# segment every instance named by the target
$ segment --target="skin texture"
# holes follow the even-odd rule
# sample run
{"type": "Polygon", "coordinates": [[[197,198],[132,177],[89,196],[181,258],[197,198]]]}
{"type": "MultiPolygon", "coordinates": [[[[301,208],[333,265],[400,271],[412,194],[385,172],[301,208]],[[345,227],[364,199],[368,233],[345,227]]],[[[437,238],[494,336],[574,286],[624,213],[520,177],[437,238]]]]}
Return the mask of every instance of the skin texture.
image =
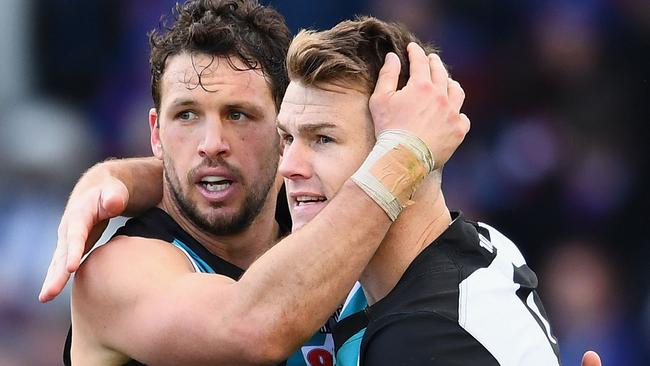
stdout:
{"type": "Polygon", "coordinates": [[[372,121],[368,108],[368,96],[353,89],[330,85],[327,90],[304,86],[299,82],[292,81],[287,89],[278,118],[278,129],[283,145],[283,157],[278,171],[285,177],[285,184],[294,230],[299,229],[316,216],[344,183],[359,167],[374,145],[374,137],[372,121]],[[298,202],[306,199],[319,200],[310,202],[298,202]]]}
{"type": "MultiPolygon", "coordinates": [[[[161,112],[159,117],[154,108],[150,112],[151,143],[155,156],[164,161],[165,189],[171,192],[176,202],[183,210],[183,214],[201,225],[201,230],[216,234],[231,234],[245,229],[261,210],[267,195],[274,182],[278,157],[278,140],[272,138],[275,126],[275,110],[271,93],[259,71],[250,70],[240,73],[229,73],[227,68],[217,66],[221,63],[227,63],[226,58],[216,58],[206,55],[191,55],[184,53],[173,58],[169,62],[161,84],[162,88],[161,112]],[[227,189],[209,192],[200,182],[202,175],[218,175],[228,179],[227,189]],[[199,78],[194,69],[204,70],[199,78]],[[197,88],[215,92],[195,92],[197,88]],[[179,176],[179,171],[188,171],[187,175],[179,176]]],[[[245,70],[244,64],[235,59],[235,66],[245,70]]]]}
{"type": "MultiPolygon", "coordinates": [[[[41,302],[50,301],[60,294],[72,273],[78,269],[82,257],[97,239],[101,230],[93,229],[96,224],[100,225],[106,220],[126,212],[139,212],[160,202],[162,195],[161,178],[163,174],[161,162],[151,158],[141,158],[101,163],[89,170],[75,187],[70,197],[59,226],[57,245],[39,296],[41,302]]],[[[470,123],[466,115],[450,113],[443,94],[444,86],[435,86],[430,74],[414,71],[427,69],[430,62],[440,62],[438,56],[427,57],[419,46],[413,44],[409,49],[412,79],[407,86],[399,91],[395,90],[398,82],[400,69],[399,59],[395,54],[389,53],[381,70],[376,88],[369,101],[375,133],[391,128],[407,130],[428,142],[438,167],[447,161],[469,131],[470,123]],[[441,105],[427,106],[436,100],[443,103],[443,110],[437,110],[441,105]]],[[[459,86],[457,82],[436,77],[435,84],[446,83],[459,86]]]]}
{"type": "Polygon", "coordinates": [[[596,352],[592,351],[587,351],[583,356],[581,365],[584,366],[602,366],[602,364],[601,360],[599,356],[596,352]]]}
{"type": "MultiPolygon", "coordinates": [[[[254,364],[274,363],[284,358],[322,324],[358,276],[354,271],[341,281],[331,281],[324,275],[345,257],[358,257],[350,264],[361,269],[379,241],[365,236],[382,237],[389,223],[382,211],[351,184],[349,192],[354,192],[358,206],[374,212],[374,218],[367,222],[368,232],[351,239],[359,249],[358,256],[343,248],[311,248],[311,256],[297,255],[309,246],[300,245],[306,241],[295,236],[264,256],[237,282],[222,276],[195,273],[180,251],[167,243],[156,240],[133,237],[118,237],[95,251],[81,267],[74,284],[72,304],[73,330],[72,360],[79,364],[120,364],[131,358],[153,364],[190,364],[221,363],[254,364]],[[283,278],[287,268],[295,268],[297,272],[291,279],[283,278]],[[295,297],[297,287],[307,294],[306,300],[295,297]],[[296,309],[296,315],[286,320],[286,308],[296,309]],[[311,309],[322,306],[322,310],[315,313],[311,309]]],[[[244,210],[249,196],[265,182],[274,183],[278,149],[275,127],[275,114],[265,78],[255,71],[234,71],[225,61],[206,68],[204,88],[193,88],[193,80],[184,78],[193,66],[190,56],[182,54],[169,59],[169,73],[163,77],[161,113],[150,112],[152,148],[156,157],[165,162],[165,182],[161,207],[210,251],[235,264],[246,268],[275,242],[278,235],[274,214],[277,189],[264,191],[263,206],[245,229],[226,233],[207,232],[187,215],[179,201],[183,200],[212,226],[228,226],[244,210]],[[195,183],[205,174],[225,176],[233,183],[216,194],[195,183]]],[[[331,225],[328,219],[311,226],[320,232],[331,225]]],[[[194,59],[206,62],[207,56],[194,59]]]]}
{"type": "MultiPolygon", "coordinates": [[[[342,87],[334,84],[307,86],[296,80],[292,80],[287,90],[278,119],[278,128],[283,144],[283,155],[278,172],[284,177],[288,200],[295,231],[311,220],[327,205],[348,178],[358,169],[374,144],[372,118],[368,106],[369,95],[356,90],[361,88],[342,87]]],[[[425,180],[419,189],[411,206],[407,207],[391,227],[376,254],[363,272],[361,280],[366,296],[371,304],[385,296],[394,286],[415,257],[432,241],[447,228],[451,220],[440,186],[440,180],[435,175],[425,180]]],[[[445,93],[451,109],[459,113],[465,97],[459,86],[451,83],[445,93]]],[[[440,74],[446,79],[448,73],[439,61],[430,57],[430,73],[432,81],[440,74]]]]}
{"type": "MultiPolygon", "coordinates": [[[[233,106],[241,107],[243,94],[247,103],[269,99],[262,75],[251,71],[235,71],[224,62],[218,62],[204,71],[209,88],[191,88],[191,80],[177,92],[191,94],[191,109],[167,110],[167,101],[179,99],[164,96],[160,114],[150,113],[153,153],[165,162],[165,183],[160,206],[209,250],[225,259],[248,269],[238,282],[221,276],[194,273],[184,255],[174,247],[157,240],[119,236],[89,256],[78,272],[73,289],[73,362],[83,364],[119,364],[130,357],[149,364],[273,364],[285,358],[320,327],[342,300],[376,249],[390,224],[386,214],[351,181],[347,181],[321,213],[301,229],[267,251],[277,236],[277,226],[272,215],[277,191],[270,190],[258,215],[245,230],[225,234],[202,231],[200,225],[190,219],[179,202],[185,199],[197,213],[218,224],[238,215],[247,200],[244,187],[251,181],[265,181],[263,155],[274,146],[276,135],[266,133],[267,118],[245,120],[233,106]],[[195,184],[206,159],[220,162],[207,173],[227,176],[234,183],[216,195],[195,184]],[[249,124],[259,124],[250,134],[238,133],[249,124]],[[253,154],[243,147],[253,145],[253,154]]],[[[445,161],[462,140],[468,127],[449,117],[452,113],[445,103],[435,108],[420,108],[420,104],[432,103],[442,98],[436,91],[444,88],[415,88],[409,98],[392,99],[391,94],[384,97],[385,106],[392,110],[382,112],[385,117],[398,110],[401,115],[383,119],[383,125],[375,128],[404,128],[439,137],[426,136],[426,141],[438,141],[435,151],[445,161]],[[412,108],[395,106],[401,103],[410,103],[412,108]]],[[[169,59],[171,75],[185,75],[191,60],[182,54],[169,59]]],[[[386,66],[390,69],[383,77],[394,78],[399,67],[394,57],[386,66]]],[[[163,81],[163,92],[175,93],[164,83],[180,80],[172,77],[163,81]]],[[[413,53],[414,57],[427,64],[424,53],[413,53]]],[[[381,79],[391,85],[396,82],[381,79]]]]}
{"type": "MultiPolygon", "coordinates": [[[[297,80],[292,80],[287,90],[278,119],[278,128],[283,144],[283,155],[279,169],[285,180],[288,200],[295,231],[312,219],[324,208],[350,175],[354,173],[371,148],[374,141],[372,133],[372,122],[367,104],[368,96],[352,88],[347,88],[331,84],[307,86],[297,80]]],[[[451,220],[439,182],[435,177],[430,177],[419,189],[413,205],[407,208],[391,227],[379,248],[362,274],[361,282],[370,305],[388,294],[417,255],[447,228],[451,220]]],[[[460,109],[464,99],[463,91],[451,84],[447,91],[452,108],[460,109]]],[[[596,352],[586,352],[582,361],[582,366],[601,366],[600,360],[596,352]]],[[[435,72],[445,73],[444,69],[438,69],[433,62],[431,66],[432,79],[435,72]]]]}
{"type": "MultiPolygon", "coordinates": [[[[152,109],[149,115],[152,149],[156,157],[163,161],[165,182],[162,206],[167,212],[174,213],[177,221],[189,233],[201,243],[206,243],[213,254],[227,258],[237,265],[245,268],[277,238],[277,228],[273,220],[278,186],[271,191],[275,181],[279,151],[278,138],[268,138],[275,135],[275,110],[267,81],[259,71],[251,70],[234,72],[225,58],[216,58],[206,55],[191,55],[184,53],[170,59],[161,84],[162,97],[160,115],[152,109]],[[201,181],[206,176],[225,178],[228,183],[224,190],[210,192],[201,181]],[[202,70],[200,83],[194,69],[202,70]]],[[[234,59],[235,67],[245,69],[242,62],[234,59]]]]}
{"type": "MultiPolygon", "coordinates": [[[[255,296],[262,299],[243,310],[260,309],[272,299],[282,302],[276,295],[283,293],[271,291],[278,282],[287,282],[284,274],[267,277],[256,276],[258,269],[281,264],[279,260],[286,256],[292,247],[299,248],[314,239],[299,243],[310,236],[304,235],[295,241],[284,244],[284,253],[268,253],[252,266],[241,281],[244,288],[250,283],[250,290],[238,293],[225,287],[235,287],[231,280],[218,276],[205,276],[191,272],[187,263],[175,248],[153,241],[126,244],[119,239],[99,251],[83,265],[93,271],[80,271],[77,278],[85,276],[89,289],[100,288],[102,292],[92,291],[98,302],[88,310],[89,318],[98,317],[104,325],[114,326],[117,309],[108,304],[109,313],[100,307],[114,288],[107,286],[106,278],[111,278],[113,284],[120,284],[118,293],[123,295],[111,300],[119,305],[126,304],[130,311],[148,307],[146,303],[133,303],[145,297],[151,297],[151,303],[161,308],[162,313],[148,314],[146,324],[139,324],[157,336],[149,340],[154,344],[151,356],[143,355],[142,361],[149,357],[160,364],[175,363],[176,358],[183,360],[183,364],[193,364],[188,355],[176,354],[179,338],[178,333],[189,332],[200,342],[187,346],[201,349],[202,339],[206,335],[200,333],[213,325],[226,330],[225,334],[208,339],[207,343],[221,342],[221,349],[232,348],[229,355],[222,355],[223,364],[246,364],[246,358],[257,356],[256,362],[263,363],[281,354],[277,349],[260,347],[268,344],[269,339],[291,342],[281,338],[284,334],[273,334],[272,338],[265,339],[265,320],[272,319],[273,312],[262,313],[267,316],[255,317],[251,311],[245,319],[259,320],[250,334],[245,326],[233,327],[234,321],[227,323],[225,319],[238,319],[222,301],[230,296],[243,298],[255,296]],[[113,265],[138,260],[138,255],[151,261],[143,262],[138,273],[115,272],[113,265]],[[210,306],[218,306],[220,316],[215,319],[200,319],[199,323],[188,315],[195,311],[210,311],[210,306]],[[162,263],[166,270],[162,278],[152,285],[151,271],[160,271],[162,263]],[[137,289],[138,296],[126,294],[128,288],[137,289]],[[203,300],[205,306],[201,309],[192,307],[203,300]],[[142,292],[143,281],[150,287],[148,291],[142,292]],[[161,324],[161,319],[177,319],[172,323],[168,322],[161,324]],[[109,258],[105,263],[101,263],[100,255],[109,258]],[[258,350],[257,355],[251,355],[251,349],[258,350]],[[268,291],[269,296],[264,297],[264,291],[268,291]],[[120,247],[126,247],[125,252],[121,251],[120,247]],[[152,259],[151,252],[156,253],[152,259]]],[[[162,175],[162,164],[150,158],[132,160],[125,162],[108,162],[91,169],[73,191],[59,230],[59,242],[41,294],[41,301],[50,300],[61,291],[70,273],[76,270],[81,253],[88,248],[85,241],[89,237],[92,242],[93,233],[89,232],[93,225],[120,213],[126,208],[137,211],[159,200],[162,194],[161,185],[162,175]],[[74,222],[82,222],[75,227],[74,222]]],[[[469,124],[457,124],[464,119],[453,114],[437,129],[448,134],[446,143],[434,149],[441,163],[446,161],[445,154],[451,154],[467,131],[469,124]]],[[[345,183],[339,194],[346,208],[358,206],[365,217],[378,213],[377,207],[366,199],[353,184],[345,183]],[[350,190],[357,195],[349,195],[350,190]]],[[[105,347],[90,364],[121,360],[125,358],[107,349],[108,341],[98,342],[97,336],[88,337],[91,342],[100,343],[105,347]]],[[[389,56],[387,66],[381,71],[384,78],[394,77],[400,71],[395,58],[389,56]]],[[[385,87],[376,98],[388,107],[395,107],[396,100],[390,97],[396,92],[385,87]]],[[[341,218],[342,223],[353,220],[358,223],[360,216],[342,214],[326,208],[319,217],[323,219],[330,213],[341,218]]],[[[310,263],[319,265],[333,254],[332,250],[316,251],[323,246],[315,245],[316,257],[320,260],[310,263]]],[[[333,225],[326,219],[320,221],[317,217],[301,231],[305,232],[322,224],[333,225]]],[[[297,329],[294,339],[305,333],[297,328],[286,327],[292,323],[285,319],[281,324],[290,333],[297,329]]],[[[139,348],[136,338],[132,346],[127,338],[125,347],[139,348]]],[[[130,319],[119,319],[127,329],[131,324],[130,319]]],[[[284,286],[285,293],[294,289],[289,281],[284,286]]],[[[315,279],[302,276],[294,282],[308,281],[315,279]]],[[[322,288],[326,291],[336,290],[323,282],[322,288]]],[[[397,81],[379,79],[390,86],[397,81]]],[[[346,250],[341,258],[348,259],[351,253],[346,250]]],[[[309,319],[304,319],[303,329],[309,327],[309,319]]],[[[314,320],[311,327],[319,327],[319,320],[314,320]]],[[[383,118],[387,122],[384,127],[391,126],[390,119],[383,118]]],[[[410,100],[422,100],[424,96],[420,95],[410,100]]],[[[216,359],[214,355],[202,355],[212,360],[216,359]]],[[[85,331],[83,324],[75,332],[85,331]]],[[[403,120],[404,115],[396,116],[396,120],[403,120]]],[[[385,115],[390,112],[374,109],[385,115]]],[[[312,313],[306,304],[299,304],[312,313]]],[[[76,322],[81,318],[73,315],[76,322]]],[[[335,199],[329,206],[336,205],[335,199]]],[[[380,218],[386,220],[379,212],[380,218]]]]}

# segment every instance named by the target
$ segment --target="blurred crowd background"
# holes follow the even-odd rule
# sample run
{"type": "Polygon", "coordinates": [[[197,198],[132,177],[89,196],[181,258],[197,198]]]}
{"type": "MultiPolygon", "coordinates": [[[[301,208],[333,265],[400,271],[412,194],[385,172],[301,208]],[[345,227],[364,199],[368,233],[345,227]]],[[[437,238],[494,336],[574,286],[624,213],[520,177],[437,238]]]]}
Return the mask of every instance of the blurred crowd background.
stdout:
{"type": "MultiPolygon", "coordinates": [[[[454,0],[348,0],[328,1],[274,0],[270,3],[284,14],[293,33],[304,27],[322,29],[357,14],[371,14],[383,19],[403,22],[422,39],[437,45],[454,78],[461,82],[467,94],[464,110],[473,122],[469,136],[446,167],[443,182],[450,208],[460,208],[468,216],[494,225],[517,243],[540,279],[540,292],[559,337],[562,360],[566,366],[576,365],[585,349],[597,349],[606,366],[650,365],[650,256],[648,174],[650,103],[650,0],[510,0],[488,1],[454,0]]],[[[0,15],[0,325],[0,366],[61,364],[61,351],[69,322],[69,292],[45,306],[36,301],[55,244],[58,220],[73,184],[88,166],[106,158],[150,155],[147,113],[150,105],[147,32],[158,25],[161,14],[169,14],[173,0],[2,0],[0,15]]]]}

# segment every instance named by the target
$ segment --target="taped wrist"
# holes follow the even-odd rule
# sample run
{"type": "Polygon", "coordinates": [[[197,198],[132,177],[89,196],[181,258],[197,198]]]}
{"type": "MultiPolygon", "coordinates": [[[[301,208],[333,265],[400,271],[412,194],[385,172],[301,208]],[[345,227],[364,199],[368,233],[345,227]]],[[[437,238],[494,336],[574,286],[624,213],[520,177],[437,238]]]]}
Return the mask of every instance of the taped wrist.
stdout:
{"type": "Polygon", "coordinates": [[[417,137],[404,130],[385,130],[377,138],[376,144],[364,162],[351,178],[364,191],[384,210],[391,220],[395,221],[403,209],[412,203],[411,199],[417,187],[434,168],[434,160],[431,152],[425,143],[417,137]]]}

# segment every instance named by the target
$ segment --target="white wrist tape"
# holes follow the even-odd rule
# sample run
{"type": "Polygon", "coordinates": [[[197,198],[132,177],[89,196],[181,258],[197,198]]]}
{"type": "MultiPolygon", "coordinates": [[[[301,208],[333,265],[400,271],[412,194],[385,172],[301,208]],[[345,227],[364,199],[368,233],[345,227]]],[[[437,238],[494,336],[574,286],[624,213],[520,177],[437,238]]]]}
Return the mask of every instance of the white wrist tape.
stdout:
{"type": "Polygon", "coordinates": [[[416,187],[434,168],[434,161],[431,151],[421,139],[404,130],[385,130],[378,136],[375,146],[359,169],[352,175],[352,180],[372,198],[387,214],[393,222],[405,207],[412,203],[411,199],[416,187]]]}

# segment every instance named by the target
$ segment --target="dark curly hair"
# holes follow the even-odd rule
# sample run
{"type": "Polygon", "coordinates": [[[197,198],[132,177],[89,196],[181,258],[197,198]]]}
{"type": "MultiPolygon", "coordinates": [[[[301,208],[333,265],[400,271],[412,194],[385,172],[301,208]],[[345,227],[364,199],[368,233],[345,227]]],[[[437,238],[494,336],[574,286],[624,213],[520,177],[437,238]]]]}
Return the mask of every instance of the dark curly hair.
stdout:
{"type": "MultiPolygon", "coordinates": [[[[215,57],[222,56],[227,58],[230,66],[237,70],[230,57],[235,57],[241,60],[248,69],[261,70],[270,81],[271,92],[278,110],[288,83],[285,61],[290,38],[290,33],[281,15],[274,9],[260,5],[256,0],[189,0],[182,4],[176,4],[173,14],[175,20],[171,26],[166,26],[163,21],[159,30],[154,30],[149,33],[151,51],[150,60],[152,79],[151,83],[152,95],[155,107],[159,110],[161,100],[160,83],[168,57],[185,52],[209,54],[215,57]]],[[[197,70],[201,86],[201,70],[197,70]]]]}

